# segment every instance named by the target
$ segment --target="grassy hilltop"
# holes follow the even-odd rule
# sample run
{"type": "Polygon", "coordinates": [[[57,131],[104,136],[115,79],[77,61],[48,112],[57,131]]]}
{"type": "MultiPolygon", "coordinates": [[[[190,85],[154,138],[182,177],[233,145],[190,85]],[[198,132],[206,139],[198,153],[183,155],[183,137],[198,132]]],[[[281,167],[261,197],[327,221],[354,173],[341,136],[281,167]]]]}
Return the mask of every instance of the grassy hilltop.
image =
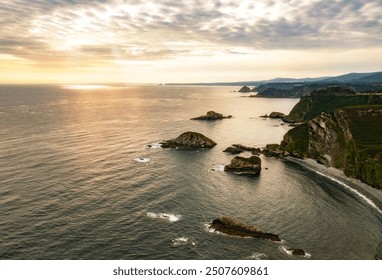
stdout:
{"type": "Polygon", "coordinates": [[[374,187],[382,189],[382,95],[337,95],[320,93],[302,98],[298,104],[293,108],[288,117],[305,122],[294,128],[284,135],[284,139],[281,144],[281,149],[298,154],[303,157],[309,157],[329,166],[343,169],[346,175],[357,178],[374,187]]]}

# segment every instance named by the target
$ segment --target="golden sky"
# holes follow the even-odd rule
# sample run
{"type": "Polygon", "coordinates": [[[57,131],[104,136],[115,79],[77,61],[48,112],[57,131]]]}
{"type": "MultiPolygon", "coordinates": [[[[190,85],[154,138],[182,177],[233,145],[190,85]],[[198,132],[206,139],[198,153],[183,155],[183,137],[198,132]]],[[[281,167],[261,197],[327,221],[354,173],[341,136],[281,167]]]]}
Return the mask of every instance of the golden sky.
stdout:
{"type": "Polygon", "coordinates": [[[46,1],[42,0],[0,1],[0,83],[159,83],[182,82],[219,82],[260,80],[278,77],[290,77],[299,78],[338,75],[353,72],[365,72],[382,71],[382,1],[342,0],[325,1],[293,0],[259,0],[255,1],[209,0],[198,1],[172,0],[105,0],[101,1],[79,0],[46,1]]]}

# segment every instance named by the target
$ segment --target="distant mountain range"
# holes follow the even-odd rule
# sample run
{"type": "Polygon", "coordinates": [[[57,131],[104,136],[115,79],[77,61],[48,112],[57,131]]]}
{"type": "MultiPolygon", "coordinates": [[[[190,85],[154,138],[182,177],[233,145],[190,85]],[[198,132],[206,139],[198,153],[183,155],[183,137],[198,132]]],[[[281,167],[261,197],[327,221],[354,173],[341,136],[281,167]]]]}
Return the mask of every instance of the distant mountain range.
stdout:
{"type": "Polygon", "coordinates": [[[281,77],[268,80],[254,81],[226,82],[200,83],[170,83],[165,85],[195,85],[218,86],[257,86],[262,84],[275,83],[382,83],[382,72],[373,72],[369,73],[350,73],[338,76],[330,77],[304,78],[297,79],[293,78],[281,78],[281,77]]]}

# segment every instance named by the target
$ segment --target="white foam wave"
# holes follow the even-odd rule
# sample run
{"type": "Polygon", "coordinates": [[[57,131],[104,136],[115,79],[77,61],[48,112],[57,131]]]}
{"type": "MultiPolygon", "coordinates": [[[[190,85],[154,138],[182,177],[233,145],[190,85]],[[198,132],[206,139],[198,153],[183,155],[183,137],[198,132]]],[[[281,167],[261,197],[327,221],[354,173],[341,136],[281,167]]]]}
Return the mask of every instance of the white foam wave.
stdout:
{"type": "Polygon", "coordinates": [[[160,219],[168,220],[170,222],[176,222],[180,220],[182,216],[180,215],[171,214],[165,213],[159,213],[147,212],[146,215],[151,218],[160,219]]]}
{"type": "Polygon", "coordinates": [[[322,173],[316,170],[312,170],[315,172],[321,176],[322,176],[329,179],[329,180],[333,181],[342,186],[346,189],[352,192],[361,198],[365,201],[371,206],[375,209],[381,214],[382,214],[382,210],[370,199],[366,196],[358,191],[352,188],[348,185],[341,181],[329,176],[322,173]]]}
{"type": "Polygon", "coordinates": [[[290,256],[292,256],[293,255],[291,251],[290,251],[284,246],[280,246],[279,249],[283,252],[290,256]]]}
{"type": "Polygon", "coordinates": [[[158,143],[150,143],[152,144],[148,144],[147,147],[154,149],[157,149],[162,147],[162,144],[158,143]]]}
{"type": "Polygon", "coordinates": [[[197,244],[189,238],[185,237],[179,237],[172,240],[173,247],[174,246],[178,246],[190,244],[193,246],[194,246],[197,244]]]}
{"type": "Polygon", "coordinates": [[[221,232],[214,230],[216,229],[211,228],[209,223],[205,223],[204,226],[206,231],[210,233],[213,233],[222,234],[221,232]]]}
{"type": "Polygon", "coordinates": [[[210,169],[208,170],[211,171],[224,172],[224,169],[225,165],[221,164],[213,164],[213,167],[210,169]]]}
{"type": "MultiPolygon", "coordinates": [[[[290,256],[293,256],[293,252],[291,250],[284,246],[281,246],[279,247],[280,251],[281,251],[290,256]]],[[[310,254],[306,252],[305,253],[304,257],[307,258],[311,258],[311,254],[310,254]]]]}
{"type": "Polygon", "coordinates": [[[140,157],[136,158],[133,160],[139,163],[147,163],[151,161],[151,160],[152,159],[143,157],[140,157]]]}
{"type": "Polygon", "coordinates": [[[253,259],[258,260],[266,259],[268,256],[264,253],[263,253],[256,252],[252,254],[249,258],[249,259],[253,259]]]}

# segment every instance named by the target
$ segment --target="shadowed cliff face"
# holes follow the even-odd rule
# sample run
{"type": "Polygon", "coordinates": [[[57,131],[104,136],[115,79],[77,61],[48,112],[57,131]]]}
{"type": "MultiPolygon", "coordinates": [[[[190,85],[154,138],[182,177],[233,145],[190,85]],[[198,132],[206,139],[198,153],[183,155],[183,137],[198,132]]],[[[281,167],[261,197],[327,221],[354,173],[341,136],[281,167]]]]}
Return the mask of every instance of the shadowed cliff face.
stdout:
{"type": "Polygon", "coordinates": [[[281,144],[281,148],[291,153],[294,152],[299,154],[304,157],[312,158],[325,165],[343,169],[346,175],[357,178],[374,187],[382,189],[382,106],[370,106],[363,106],[347,107],[336,110],[330,113],[324,113],[289,131],[285,136],[281,144]]]}

